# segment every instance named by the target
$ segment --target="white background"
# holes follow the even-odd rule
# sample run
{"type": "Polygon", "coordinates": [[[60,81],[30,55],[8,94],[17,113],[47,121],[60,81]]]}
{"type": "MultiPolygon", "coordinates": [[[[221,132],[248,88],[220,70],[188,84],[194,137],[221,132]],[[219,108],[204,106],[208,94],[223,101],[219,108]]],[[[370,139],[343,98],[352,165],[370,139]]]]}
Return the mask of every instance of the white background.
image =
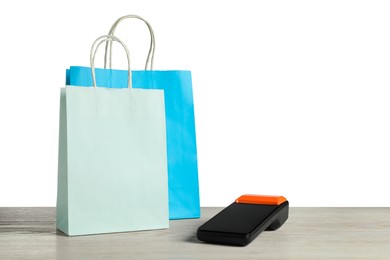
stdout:
{"type": "MultiPolygon", "coordinates": [[[[107,33],[112,23],[123,14],[138,14],[149,20],[154,28],[157,41],[155,69],[186,69],[192,71],[195,105],[201,202],[201,206],[226,206],[241,194],[250,193],[265,194],[281,194],[288,198],[292,206],[390,206],[390,192],[388,180],[390,169],[390,3],[386,1],[264,1],[249,0],[223,1],[152,1],[148,0],[64,1],[0,1],[0,206],[55,206],[56,193],[60,88],[64,86],[66,68],[71,65],[89,66],[89,48],[95,38],[107,33]]],[[[123,39],[130,49],[135,69],[142,69],[148,46],[148,33],[142,22],[126,21],[117,29],[117,36],[123,39]]],[[[124,60],[119,49],[114,57],[114,67],[123,68],[124,60]]]]}

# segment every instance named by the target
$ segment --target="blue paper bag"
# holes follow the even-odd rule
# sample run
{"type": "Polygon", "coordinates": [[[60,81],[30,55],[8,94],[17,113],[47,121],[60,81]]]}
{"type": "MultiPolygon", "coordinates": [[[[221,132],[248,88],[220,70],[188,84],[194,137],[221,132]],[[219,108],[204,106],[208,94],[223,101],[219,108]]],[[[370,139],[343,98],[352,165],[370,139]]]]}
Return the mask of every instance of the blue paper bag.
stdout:
{"type": "MultiPolygon", "coordinates": [[[[170,219],[200,218],[200,212],[197,157],[194,112],[191,71],[172,70],[168,71],[146,70],[144,71],[132,71],[132,80],[133,88],[154,89],[164,90],[166,117],[167,157],[168,161],[169,214],[170,219]]],[[[96,69],[96,78],[98,87],[114,88],[127,88],[127,70],[103,69],[96,69]]],[[[67,85],[78,86],[92,86],[91,68],[74,66],[67,70],[66,77],[67,85]]]]}

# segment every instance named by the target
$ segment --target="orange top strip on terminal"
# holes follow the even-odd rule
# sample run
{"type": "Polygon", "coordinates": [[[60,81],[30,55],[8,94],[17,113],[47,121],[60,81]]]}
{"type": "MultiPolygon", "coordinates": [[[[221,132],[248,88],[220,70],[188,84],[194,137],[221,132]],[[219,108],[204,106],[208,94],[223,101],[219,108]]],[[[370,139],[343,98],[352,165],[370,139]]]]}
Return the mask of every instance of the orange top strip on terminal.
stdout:
{"type": "Polygon", "coordinates": [[[260,195],[254,195],[246,194],[248,195],[243,195],[236,199],[236,203],[255,204],[278,205],[279,205],[287,201],[285,197],[281,196],[260,195]]]}

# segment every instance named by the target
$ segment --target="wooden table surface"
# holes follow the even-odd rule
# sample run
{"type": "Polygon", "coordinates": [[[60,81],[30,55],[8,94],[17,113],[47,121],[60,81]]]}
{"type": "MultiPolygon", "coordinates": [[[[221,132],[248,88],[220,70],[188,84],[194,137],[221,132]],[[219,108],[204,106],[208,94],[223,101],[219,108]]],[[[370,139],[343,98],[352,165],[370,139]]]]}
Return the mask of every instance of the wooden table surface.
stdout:
{"type": "Polygon", "coordinates": [[[207,244],[196,240],[196,228],[219,212],[222,208],[202,208],[202,219],[170,221],[170,229],[165,230],[121,233],[89,236],[68,237],[57,231],[55,227],[55,208],[0,208],[0,259],[221,259],[374,259],[390,259],[390,208],[290,208],[289,219],[278,231],[265,231],[246,247],[237,247],[207,244]]]}

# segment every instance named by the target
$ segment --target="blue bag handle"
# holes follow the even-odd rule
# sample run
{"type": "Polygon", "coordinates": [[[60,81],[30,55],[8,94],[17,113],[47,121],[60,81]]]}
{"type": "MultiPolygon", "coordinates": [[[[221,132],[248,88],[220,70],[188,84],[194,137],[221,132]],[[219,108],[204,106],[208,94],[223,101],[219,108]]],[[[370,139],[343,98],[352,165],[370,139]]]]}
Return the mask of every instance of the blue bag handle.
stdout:
{"type": "MultiPolygon", "coordinates": [[[[149,22],[147,21],[143,18],[137,15],[135,15],[129,14],[131,15],[126,15],[119,18],[118,18],[112,26],[108,34],[109,35],[114,35],[116,28],[120,22],[126,19],[133,18],[138,19],[144,22],[147,26],[149,30],[151,39],[150,43],[150,47],[146,61],[145,66],[145,70],[148,70],[148,64],[151,71],[153,69],[153,65],[155,48],[155,38],[153,30],[149,22]]],[[[108,48],[109,50],[109,56],[108,67],[111,68],[112,66],[112,41],[108,41],[106,42],[105,51],[104,68],[107,68],[107,64],[108,48]]]]}

